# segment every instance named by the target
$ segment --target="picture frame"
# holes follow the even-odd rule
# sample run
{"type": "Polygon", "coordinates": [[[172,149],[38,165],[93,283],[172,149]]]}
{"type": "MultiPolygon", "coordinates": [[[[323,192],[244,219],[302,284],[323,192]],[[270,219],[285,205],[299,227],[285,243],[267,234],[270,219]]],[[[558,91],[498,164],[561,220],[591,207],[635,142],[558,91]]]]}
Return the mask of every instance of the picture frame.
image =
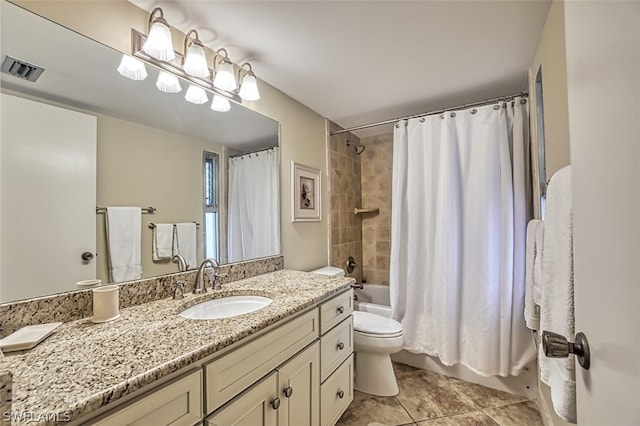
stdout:
{"type": "Polygon", "coordinates": [[[298,222],[321,221],[321,177],[320,170],[316,169],[291,161],[291,222],[298,222]]]}

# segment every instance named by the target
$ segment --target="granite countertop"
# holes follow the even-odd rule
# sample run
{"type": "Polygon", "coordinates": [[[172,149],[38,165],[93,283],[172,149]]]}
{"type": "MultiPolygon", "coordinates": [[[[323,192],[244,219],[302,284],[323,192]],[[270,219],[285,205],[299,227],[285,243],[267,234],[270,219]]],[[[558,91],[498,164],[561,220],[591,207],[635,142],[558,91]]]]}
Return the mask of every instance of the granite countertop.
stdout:
{"type": "Polygon", "coordinates": [[[87,318],[63,324],[46,340],[30,350],[5,354],[5,358],[0,360],[0,370],[7,369],[13,373],[13,414],[25,413],[25,422],[38,420],[37,424],[54,424],[56,417],[60,420],[75,420],[186,366],[202,359],[278,321],[315,304],[347,288],[355,281],[351,278],[333,278],[305,272],[281,270],[222,285],[222,290],[199,295],[186,294],[183,300],[164,299],[124,309],[119,320],[95,325],[87,318]],[[273,303],[257,311],[231,318],[215,320],[192,320],[179,317],[178,313],[195,304],[218,296],[252,294],[273,298],[273,303]]]}

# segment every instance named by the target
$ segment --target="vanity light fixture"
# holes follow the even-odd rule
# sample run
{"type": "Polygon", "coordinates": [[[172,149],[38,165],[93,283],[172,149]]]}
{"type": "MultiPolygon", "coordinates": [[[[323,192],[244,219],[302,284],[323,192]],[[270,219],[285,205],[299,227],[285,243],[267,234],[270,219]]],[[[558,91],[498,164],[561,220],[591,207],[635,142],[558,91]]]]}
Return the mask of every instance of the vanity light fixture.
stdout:
{"type": "Polygon", "coordinates": [[[229,111],[231,107],[230,104],[229,100],[224,97],[217,94],[215,94],[212,101],[211,108],[213,111],[220,112],[225,112],[229,111]]]}
{"type": "Polygon", "coordinates": [[[185,95],[185,100],[194,104],[203,104],[208,101],[208,97],[204,89],[196,85],[190,84],[185,95]]]}
{"type": "Polygon", "coordinates": [[[149,18],[148,31],[148,36],[142,48],[143,51],[150,56],[158,60],[168,62],[174,59],[175,55],[170,28],[167,22],[164,18],[162,9],[157,7],[152,10],[149,18]]]}
{"type": "Polygon", "coordinates": [[[205,55],[204,47],[202,43],[199,39],[197,31],[192,29],[186,35],[184,40],[183,51],[184,55],[183,66],[184,71],[189,75],[195,77],[206,79],[210,78],[210,74],[205,55]],[[193,37],[191,41],[189,41],[191,35],[193,37]]]}
{"type": "Polygon", "coordinates": [[[161,91],[167,93],[179,93],[182,89],[177,76],[164,71],[160,71],[158,78],[156,82],[156,87],[161,91]]]}
{"type": "Polygon", "coordinates": [[[229,59],[227,50],[223,48],[216,50],[213,64],[213,68],[215,75],[213,80],[213,84],[216,88],[227,91],[233,91],[237,89],[237,85],[233,65],[229,59]]]}
{"type": "Polygon", "coordinates": [[[124,77],[128,78],[135,81],[142,81],[148,76],[145,64],[141,61],[123,53],[121,61],[117,69],[118,73],[124,77]]]}
{"type": "Polygon", "coordinates": [[[239,93],[239,96],[245,101],[256,101],[260,99],[260,96],[257,85],[257,80],[254,73],[253,73],[251,64],[247,62],[240,66],[238,73],[238,78],[241,82],[239,93]],[[245,74],[243,78],[240,78],[242,71],[245,71],[245,74]],[[249,68],[245,70],[245,66],[249,68]]]}

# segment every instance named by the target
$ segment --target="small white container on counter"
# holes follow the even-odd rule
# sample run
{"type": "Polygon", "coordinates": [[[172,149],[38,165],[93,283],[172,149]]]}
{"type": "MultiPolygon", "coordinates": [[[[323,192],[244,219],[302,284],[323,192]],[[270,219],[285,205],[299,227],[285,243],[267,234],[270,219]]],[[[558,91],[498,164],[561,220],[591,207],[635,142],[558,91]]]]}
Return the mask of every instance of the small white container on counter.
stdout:
{"type": "Polygon", "coordinates": [[[76,284],[77,289],[81,290],[82,289],[86,289],[100,286],[102,281],[98,279],[88,279],[90,280],[86,280],[78,281],[76,284]]]}
{"type": "Polygon", "coordinates": [[[93,315],[91,319],[93,323],[101,323],[114,320],[120,317],[119,308],[119,286],[115,285],[108,285],[106,286],[99,287],[92,289],[93,295],[93,315]]]}

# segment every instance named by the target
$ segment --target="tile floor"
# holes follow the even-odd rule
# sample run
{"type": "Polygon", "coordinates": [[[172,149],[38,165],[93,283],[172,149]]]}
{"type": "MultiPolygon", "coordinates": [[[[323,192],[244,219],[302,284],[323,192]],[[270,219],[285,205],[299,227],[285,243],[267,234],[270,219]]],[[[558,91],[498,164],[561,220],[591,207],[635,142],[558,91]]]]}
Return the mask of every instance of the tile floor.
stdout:
{"type": "Polygon", "coordinates": [[[385,426],[408,425],[433,426],[469,426],[473,425],[492,426],[539,426],[543,425],[535,402],[525,398],[427,371],[396,363],[394,366],[400,391],[396,397],[378,397],[355,391],[354,400],[338,422],[336,426],[385,426]]]}

